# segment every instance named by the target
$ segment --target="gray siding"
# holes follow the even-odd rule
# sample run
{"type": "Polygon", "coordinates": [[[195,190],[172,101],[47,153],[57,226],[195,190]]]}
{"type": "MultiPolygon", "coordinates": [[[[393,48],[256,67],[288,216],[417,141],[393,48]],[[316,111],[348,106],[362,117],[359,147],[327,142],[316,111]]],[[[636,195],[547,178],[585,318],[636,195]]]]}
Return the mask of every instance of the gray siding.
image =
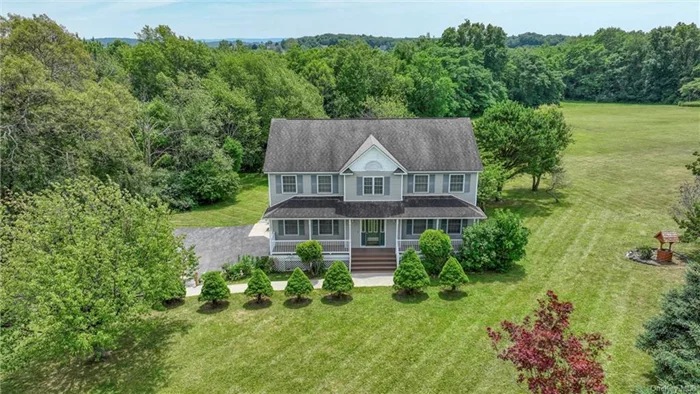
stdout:
{"type": "Polygon", "coordinates": [[[418,172],[417,173],[409,173],[404,181],[404,195],[409,195],[424,196],[433,194],[444,195],[451,195],[462,200],[469,202],[476,205],[477,188],[478,180],[478,173],[462,173],[458,172],[448,173],[428,173],[429,177],[429,193],[413,193],[413,186],[412,177],[416,174],[426,174],[418,172]],[[465,174],[465,184],[464,193],[449,193],[449,174],[465,174]]]}
{"type": "MultiPolygon", "coordinates": [[[[343,196],[343,178],[337,174],[296,174],[299,180],[296,194],[285,194],[281,192],[281,174],[268,174],[268,179],[269,195],[270,199],[269,204],[271,206],[275,205],[292,197],[297,196],[343,196]],[[337,188],[336,193],[326,194],[316,194],[316,183],[312,181],[312,177],[319,175],[332,175],[333,179],[333,185],[337,188]]],[[[286,175],[295,175],[293,174],[283,174],[286,175]]]]}
{"type": "Polygon", "coordinates": [[[401,180],[401,176],[388,172],[359,172],[355,174],[347,176],[343,176],[345,187],[345,195],[344,199],[347,201],[393,201],[402,199],[401,180]],[[383,195],[363,195],[361,187],[362,184],[359,179],[366,176],[381,176],[385,178],[385,191],[383,195]],[[390,179],[388,183],[386,183],[386,179],[390,179]],[[358,186],[361,188],[358,194],[358,186]]]}

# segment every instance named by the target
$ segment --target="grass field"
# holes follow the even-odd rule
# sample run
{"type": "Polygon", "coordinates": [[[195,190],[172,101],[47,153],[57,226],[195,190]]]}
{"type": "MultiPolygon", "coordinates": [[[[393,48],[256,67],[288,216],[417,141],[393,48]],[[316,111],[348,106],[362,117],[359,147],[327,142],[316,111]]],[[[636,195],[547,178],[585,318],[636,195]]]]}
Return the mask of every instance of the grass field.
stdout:
{"type": "Polygon", "coordinates": [[[260,174],[241,174],[241,190],[234,198],[210,205],[199,207],[194,210],[173,215],[173,224],[177,227],[205,227],[236,226],[252,224],[259,220],[267,207],[268,203],[267,177],[260,174]]]}
{"type": "MultiPolygon", "coordinates": [[[[254,309],[242,295],[233,296],[227,308],[216,312],[201,307],[195,299],[189,299],[182,305],[159,315],[163,321],[142,341],[114,353],[108,361],[96,364],[37,365],[12,377],[2,386],[3,392],[55,392],[59,391],[204,393],[227,392],[396,392],[523,393],[523,388],[515,383],[513,369],[493,355],[485,330],[504,319],[521,319],[550,288],[574,304],[573,325],[576,330],[601,331],[612,343],[609,359],[604,364],[611,393],[627,393],[649,380],[650,359],[633,346],[644,322],[657,312],[661,294],[682,281],[682,268],[659,268],[635,264],[622,257],[628,249],[643,244],[654,246],[651,236],[658,230],[676,228],[667,211],[675,200],[678,183],[690,177],[685,167],[698,143],[700,109],[683,107],[569,103],[564,105],[567,120],[574,126],[576,143],[567,151],[566,164],[572,183],[559,205],[544,193],[529,192],[527,178],[508,185],[504,207],[521,212],[532,232],[526,258],[508,274],[471,275],[466,296],[448,299],[433,287],[422,297],[408,299],[393,296],[390,288],[364,288],[355,290],[352,301],[344,304],[329,303],[317,292],[309,305],[300,308],[285,302],[282,294],[276,293],[269,308],[254,309]]],[[[208,210],[206,214],[216,219],[217,211],[208,210]]],[[[228,216],[235,205],[222,208],[228,216]]],[[[264,196],[263,187],[254,193],[264,196]]]]}

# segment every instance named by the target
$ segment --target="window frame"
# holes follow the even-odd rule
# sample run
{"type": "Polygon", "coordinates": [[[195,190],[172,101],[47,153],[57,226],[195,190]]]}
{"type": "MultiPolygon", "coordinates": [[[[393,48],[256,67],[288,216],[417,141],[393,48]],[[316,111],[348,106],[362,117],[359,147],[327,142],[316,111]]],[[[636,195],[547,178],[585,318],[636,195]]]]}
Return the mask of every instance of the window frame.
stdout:
{"type": "Polygon", "coordinates": [[[428,219],[411,219],[412,223],[411,224],[411,235],[419,235],[421,234],[428,229],[428,219]],[[421,221],[423,222],[425,226],[423,230],[420,232],[416,232],[415,229],[416,228],[415,224],[417,221],[421,221]]]}
{"type": "Polygon", "coordinates": [[[430,175],[428,174],[414,174],[413,177],[413,192],[414,194],[419,193],[429,193],[430,189],[430,175]],[[425,191],[417,191],[416,188],[416,183],[417,185],[416,178],[419,177],[424,177],[426,178],[425,187],[426,187],[425,191]]]}
{"type": "Polygon", "coordinates": [[[316,181],[316,189],[317,194],[332,194],[333,192],[333,176],[331,175],[318,175],[316,181]],[[322,178],[328,178],[329,180],[329,184],[328,184],[330,188],[329,191],[321,191],[320,188],[321,183],[320,180],[322,178]]]}
{"type": "Polygon", "coordinates": [[[281,175],[281,186],[282,194],[297,194],[297,189],[298,191],[297,184],[298,182],[297,175],[281,175]],[[294,191],[293,192],[289,191],[285,191],[285,178],[294,178],[294,184],[293,182],[294,187],[294,191]]]}
{"type": "Polygon", "coordinates": [[[449,174],[448,185],[448,192],[451,193],[463,193],[465,192],[465,188],[466,178],[465,174],[449,174]],[[462,186],[461,190],[452,190],[452,179],[453,175],[455,177],[461,177],[462,179],[462,186]]]}
{"type": "Polygon", "coordinates": [[[299,220],[283,220],[284,235],[296,235],[296,236],[300,235],[300,224],[299,220]],[[289,222],[294,222],[296,227],[296,231],[295,233],[291,233],[287,231],[287,223],[289,222]]]}
{"type": "Polygon", "coordinates": [[[363,195],[384,195],[384,176],[363,176],[362,187],[363,195]],[[376,192],[377,184],[376,179],[381,179],[381,192],[379,193],[376,192]],[[367,187],[371,187],[371,193],[367,193],[367,187]],[[370,185],[367,184],[366,180],[371,180],[370,185]]]}
{"type": "Polygon", "coordinates": [[[330,236],[334,235],[334,220],[330,219],[319,219],[317,222],[317,232],[319,236],[330,236]],[[328,233],[323,233],[321,230],[321,222],[329,222],[330,224],[330,232],[328,233]]]}
{"type": "Polygon", "coordinates": [[[462,225],[462,219],[444,219],[447,220],[447,223],[445,227],[447,231],[445,232],[448,234],[461,234],[463,228],[462,225]],[[456,232],[451,232],[450,229],[450,222],[453,221],[457,221],[459,230],[456,232]]]}

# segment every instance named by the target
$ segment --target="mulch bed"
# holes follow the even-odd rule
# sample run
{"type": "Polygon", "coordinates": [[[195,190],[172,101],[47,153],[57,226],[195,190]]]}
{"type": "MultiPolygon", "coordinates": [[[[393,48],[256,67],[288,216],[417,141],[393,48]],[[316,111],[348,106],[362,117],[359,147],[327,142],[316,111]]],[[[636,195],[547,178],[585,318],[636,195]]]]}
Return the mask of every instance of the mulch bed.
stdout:
{"type": "Polygon", "coordinates": [[[678,252],[674,251],[673,253],[673,257],[671,262],[661,261],[656,261],[656,253],[658,248],[652,248],[653,253],[651,259],[644,259],[642,258],[638,249],[633,249],[627,252],[625,256],[629,259],[638,263],[661,267],[672,267],[683,266],[687,264],[688,257],[678,252]]]}

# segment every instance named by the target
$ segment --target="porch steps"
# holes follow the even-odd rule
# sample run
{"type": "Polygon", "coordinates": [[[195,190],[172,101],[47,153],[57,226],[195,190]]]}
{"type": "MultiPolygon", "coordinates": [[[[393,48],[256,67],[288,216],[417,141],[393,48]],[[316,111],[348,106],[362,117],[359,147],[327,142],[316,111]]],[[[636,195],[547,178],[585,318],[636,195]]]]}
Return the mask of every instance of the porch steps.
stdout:
{"type": "Polygon", "coordinates": [[[356,273],[371,272],[392,272],[396,269],[395,250],[392,248],[368,248],[366,249],[353,249],[351,258],[352,262],[352,272],[356,273]]]}

